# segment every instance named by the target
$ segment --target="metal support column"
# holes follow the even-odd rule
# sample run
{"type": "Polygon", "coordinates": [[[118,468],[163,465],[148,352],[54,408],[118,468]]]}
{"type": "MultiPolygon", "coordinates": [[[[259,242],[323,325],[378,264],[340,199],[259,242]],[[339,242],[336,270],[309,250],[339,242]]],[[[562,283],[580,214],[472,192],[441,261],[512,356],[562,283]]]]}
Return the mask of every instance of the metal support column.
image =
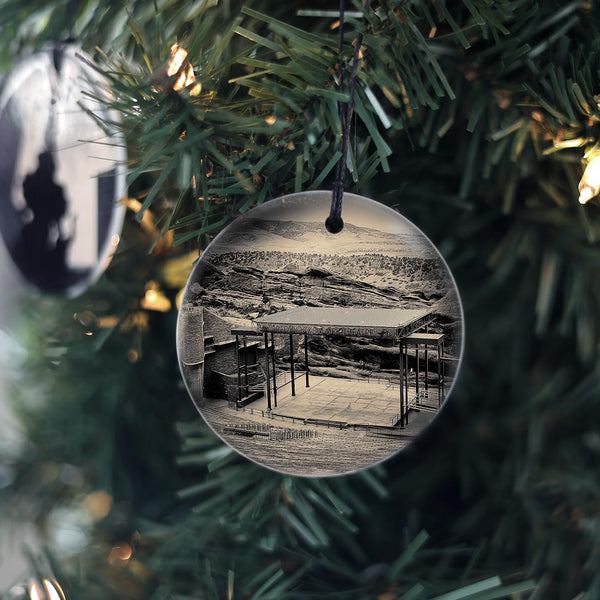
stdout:
{"type": "Polygon", "coordinates": [[[266,375],[267,399],[267,404],[269,412],[272,410],[271,401],[270,371],[269,364],[269,352],[268,337],[268,333],[265,332],[264,335],[265,353],[266,375]]]}
{"type": "Polygon", "coordinates": [[[249,389],[248,366],[248,361],[247,346],[246,337],[244,334],[242,337],[243,344],[244,360],[245,389],[245,396],[247,397],[249,394],[249,389]]]}
{"type": "MultiPolygon", "coordinates": [[[[428,344],[425,344],[425,350],[424,354],[425,364],[425,388],[426,396],[428,396],[428,392],[429,370],[429,365],[428,348],[428,344]]],[[[424,332],[428,333],[429,331],[429,326],[427,325],[424,332]]]]}
{"type": "Polygon", "coordinates": [[[240,360],[240,355],[239,336],[236,334],[235,339],[236,356],[237,364],[237,370],[238,392],[238,402],[241,403],[242,397],[241,369],[240,360]]]}
{"type": "Polygon", "coordinates": [[[401,427],[404,427],[404,373],[403,350],[403,344],[400,339],[399,346],[399,377],[400,399],[400,423],[401,427]]]}
{"type": "Polygon", "coordinates": [[[295,384],[294,361],[293,337],[291,333],[289,336],[290,348],[290,359],[291,381],[291,396],[295,396],[295,384]]]}
{"type": "Polygon", "coordinates": [[[308,338],[306,333],[304,336],[305,359],[305,366],[306,374],[305,372],[306,382],[306,387],[310,387],[309,376],[308,352],[308,338]]]}
{"type": "Polygon", "coordinates": [[[438,408],[441,404],[442,392],[442,385],[441,362],[441,345],[438,341],[437,350],[438,372],[438,408]]]}
{"type": "Polygon", "coordinates": [[[274,336],[272,332],[271,335],[272,357],[273,379],[273,387],[274,407],[277,408],[277,385],[276,376],[277,378],[276,372],[275,351],[274,336]]]}
{"type": "Polygon", "coordinates": [[[419,401],[419,376],[420,372],[419,351],[419,346],[418,342],[415,346],[416,366],[415,368],[416,372],[416,402],[418,405],[419,401]]]}
{"type": "Polygon", "coordinates": [[[408,424],[408,418],[409,396],[409,375],[408,352],[408,346],[409,345],[405,344],[404,352],[405,364],[405,424],[408,424]]]}
{"type": "Polygon", "coordinates": [[[442,397],[442,401],[444,400],[445,394],[445,364],[443,360],[444,348],[444,343],[442,339],[441,346],[441,357],[440,359],[442,364],[441,371],[441,377],[442,397]]]}

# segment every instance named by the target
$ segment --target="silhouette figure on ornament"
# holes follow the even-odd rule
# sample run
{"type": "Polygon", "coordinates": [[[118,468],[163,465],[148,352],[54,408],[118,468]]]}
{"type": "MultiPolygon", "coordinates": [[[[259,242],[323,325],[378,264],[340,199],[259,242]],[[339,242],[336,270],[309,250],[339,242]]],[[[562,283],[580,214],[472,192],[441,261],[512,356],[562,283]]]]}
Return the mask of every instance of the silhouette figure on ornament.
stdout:
{"type": "Polygon", "coordinates": [[[35,172],[28,174],[23,181],[23,191],[27,207],[23,212],[27,214],[27,220],[23,226],[20,239],[17,245],[17,261],[26,277],[33,283],[48,288],[61,289],[65,281],[69,276],[69,269],[66,263],[66,251],[71,240],[62,229],[61,222],[67,211],[67,204],[62,187],[54,182],[55,166],[52,151],[45,151],[38,156],[38,167],[35,172]]]}

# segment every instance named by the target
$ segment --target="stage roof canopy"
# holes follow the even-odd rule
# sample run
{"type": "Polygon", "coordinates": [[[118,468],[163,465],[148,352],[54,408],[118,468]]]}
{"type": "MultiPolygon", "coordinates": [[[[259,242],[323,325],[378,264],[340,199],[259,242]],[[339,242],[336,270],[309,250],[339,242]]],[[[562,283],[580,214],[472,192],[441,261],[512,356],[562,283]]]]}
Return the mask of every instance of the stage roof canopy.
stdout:
{"type": "Polygon", "coordinates": [[[281,333],[323,335],[355,336],[379,338],[402,338],[431,322],[436,314],[431,308],[417,309],[383,308],[299,307],[254,319],[260,333],[281,333]]]}

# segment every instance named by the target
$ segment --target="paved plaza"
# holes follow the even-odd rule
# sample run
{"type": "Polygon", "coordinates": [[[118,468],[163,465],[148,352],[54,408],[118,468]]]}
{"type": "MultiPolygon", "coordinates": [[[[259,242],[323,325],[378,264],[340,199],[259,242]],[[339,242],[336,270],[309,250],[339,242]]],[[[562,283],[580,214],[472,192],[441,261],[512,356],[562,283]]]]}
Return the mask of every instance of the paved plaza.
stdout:
{"type": "MultiPolygon", "coordinates": [[[[399,419],[400,407],[400,392],[398,384],[393,384],[385,380],[356,380],[328,377],[312,377],[310,379],[310,387],[305,387],[304,378],[298,379],[296,383],[295,396],[291,396],[291,388],[290,383],[278,390],[277,407],[272,409],[275,416],[342,422],[351,425],[365,425],[389,427],[394,426],[399,419]]],[[[433,416],[438,403],[438,388],[429,387],[428,398],[421,398],[423,411],[433,416]]],[[[415,388],[409,388],[409,401],[415,398],[415,388]]],[[[409,420],[416,414],[412,410],[409,414],[409,420]]]]}

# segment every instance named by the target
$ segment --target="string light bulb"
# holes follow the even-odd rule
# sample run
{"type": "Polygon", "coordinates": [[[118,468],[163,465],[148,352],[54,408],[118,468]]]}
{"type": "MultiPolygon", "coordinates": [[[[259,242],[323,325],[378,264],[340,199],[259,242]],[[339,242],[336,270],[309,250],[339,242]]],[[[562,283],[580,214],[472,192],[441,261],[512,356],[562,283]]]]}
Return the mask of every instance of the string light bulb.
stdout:
{"type": "MultiPolygon", "coordinates": [[[[174,44],[171,48],[171,57],[166,72],[168,77],[172,77],[179,74],[173,86],[174,91],[179,91],[189,86],[196,81],[193,66],[189,63],[186,70],[182,68],[189,52],[178,44],[174,44]]],[[[192,97],[199,95],[202,89],[200,82],[197,82],[194,86],[190,88],[189,93],[192,97]]]]}
{"type": "Polygon", "coordinates": [[[581,204],[585,204],[600,193],[600,152],[596,152],[590,156],[582,177],[578,186],[579,194],[579,201],[581,204]]]}
{"type": "Polygon", "coordinates": [[[47,579],[44,579],[43,583],[47,594],[48,600],[64,600],[65,597],[59,584],[55,581],[51,581],[47,579]]]}
{"type": "Polygon", "coordinates": [[[30,600],[65,600],[65,596],[63,590],[56,580],[43,579],[43,587],[33,580],[29,586],[29,596],[30,600]]]}
{"type": "Polygon", "coordinates": [[[44,597],[44,593],[38,585],[37,583],[33,582],[29,585],[29,596],[30,600],[40,600],[44,597]]]}
{"type": "Polygon", "coordinates": [[[151,281],[146,284],[146,289],[144,297],[141,299],[140,304],[141,308],[145,310],[151,310],[161,312],[168,312],[171,307],[171,302],[160,289],[157,283],[153,281],[151,281]]]}

